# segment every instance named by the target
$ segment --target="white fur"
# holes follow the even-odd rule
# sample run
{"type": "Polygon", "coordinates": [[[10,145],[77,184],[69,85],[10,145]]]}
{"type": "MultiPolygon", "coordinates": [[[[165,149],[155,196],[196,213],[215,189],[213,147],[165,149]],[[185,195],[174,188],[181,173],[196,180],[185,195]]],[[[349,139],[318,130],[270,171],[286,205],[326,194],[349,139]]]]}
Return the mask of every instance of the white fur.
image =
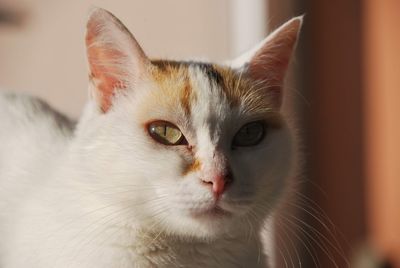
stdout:
{"type": "MultiPolygon", "coordinates": [[[[201,210],[213,204],[211,192],[200,184],[200,177],[207,173],[207,168],[182,179],[179,170],[182,161],[175,151],[161,150],[151,145],[135,118],[135,113],[146,94],[132,94],[117,99],[113,110],[106,114],[99,114],[94,103],[89,103],[73,138],[69,126],[62,130],[52,119],[55,112],[49,110],[32,112],[31,104],[37,101],[19,97],[13,103],[1,96],[1,151],[0,181],[1,197],[0,236],[0,266],[5,268],[26,267],[265,267],[265,259],[259,238],[261,221],[268,212],[265,206],[271,206],[281,190],[290,165],[290,152],[289,134],[286,129],[269,134],[262,146],[255,150],[244,149],[231,155],[225,147],[235,175],[235,182],[221,200],[221,207],[233,213],[236,217],[220,219],[214,218],[194,219],[187,214],[189,210],[201,210]],[[256,220],[249,211],[260,218],[256,220]]],[[[207,166],[213,165],[211,155],[218,144],[224,143],[246,119],[231,111],[225,100],[216,96],[208,85],[208,80],[193,70],[192,79],[203,92],[198,103],[192,108],[197,117],[192,119],[195,131],[196,140],[192,141],[199,148],[197,157],[207,166]],[[221,135],[219,131],[226,126],[227,134],[221,135]]],[[[176,115],[163,112],[165,119],[176,115]]]]}
{"type": "Polygon", "coordinates": [[[191,118],[186,118],[181,107],[171,110],[156,104],[147,111],[148,99],[158,94],[159,88],[149,79],[135,80],[135,89],[129,88],[122,94],[117,92],[109,111],[102,113],[95,98],[89,102],[77,126],[36,99],[20,96],[0,94],[0,268],[23,268],[74,267],[78,268],[141,267],[266,267],[266,260],[259,236],[265,219],[270,216],[284,189],[292,166],[292,147],[290,130],[284,125],[278,129],[271,130],[259,145],[231,150],[231,140],[240,127],[253,120],[259,119],[257,114],[244,113],[246,107],[231,107],[222,89],[211,82],[196,65],[189,67],[190,81],[198,97],[191,107],[191,118]],[[195,148],[194,155],[202,164],[201,169],[183,176],[182,168],[185,164],[184,153],[158,144],[150,138],[143,126],[147,122],[154,119],[165,120],[175,123],[195,148]],[[211,190],[200,181],[224,167],[227,162],[231,165],[234,181],[217,202],[230,216],[211,215],[204,213],[215,205],[211,190]]]}

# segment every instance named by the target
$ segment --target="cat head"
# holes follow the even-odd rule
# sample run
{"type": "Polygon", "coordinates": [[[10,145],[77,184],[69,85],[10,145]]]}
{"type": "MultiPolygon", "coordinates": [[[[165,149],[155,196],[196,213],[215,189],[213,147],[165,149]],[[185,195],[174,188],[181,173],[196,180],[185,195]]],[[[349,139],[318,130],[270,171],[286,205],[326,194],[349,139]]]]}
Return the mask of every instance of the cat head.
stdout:
{"type": "Polygon", "coordinates": [[[133,36],[118,19],[105,10],[96,9],[91,13],[87,26],[86,42],[90,74],[91,116],[83,120],[77,135],[81,143],[80,164],[86,172],[87,183],[99,191],[99,200],[112,200],[121,206],[121,217],[134,224],[181,235],[211,238],[235,228],[261,223],[272,210],[284,191],[293,161],[291,135],[281,111],[282,94],[284,77],[296,42],[301,24],[301,18],[294,18],[275,31],[253,50],[229,64],[220,65],[202,62],[153,60],[149,59],[133,36]]]}

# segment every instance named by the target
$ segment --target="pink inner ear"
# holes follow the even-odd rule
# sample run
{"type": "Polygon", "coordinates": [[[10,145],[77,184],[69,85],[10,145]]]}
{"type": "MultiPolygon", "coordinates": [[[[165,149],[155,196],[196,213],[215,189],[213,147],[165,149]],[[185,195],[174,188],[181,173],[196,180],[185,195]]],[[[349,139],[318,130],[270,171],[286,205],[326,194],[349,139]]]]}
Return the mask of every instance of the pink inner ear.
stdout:
{"type": "Polygon", "coordinates": [[[88,50],[88,55],[89,63],[91,71],[91,77],[92,81],[100,94],[100,102],[101,110],[104,112],[108,111],[111,106],[112,99],[117,89],[126,89],[126,84],[121,78],[128,75],[125,71],[119,66],[118,59],[122,59],[126,56],[122,52],[115,49],[110,48],[96,47],[90,47],[88,50]]]}
{"type": "Polygon", "coordinates": [[[118,92],[116,91],[122,91],[128,88],[128,82],[136,82],[144,68],[144,64],[147,64],[147,58],[137,42],[132,35],[120,21],[113,14],[101,9],[95,9],[90,16],[87,24],[86,43],[91,82],[95,88],[94,92],[95,98],[99,108],[104,112],[108,111],[112,105],[113,98],[118,92]]]}

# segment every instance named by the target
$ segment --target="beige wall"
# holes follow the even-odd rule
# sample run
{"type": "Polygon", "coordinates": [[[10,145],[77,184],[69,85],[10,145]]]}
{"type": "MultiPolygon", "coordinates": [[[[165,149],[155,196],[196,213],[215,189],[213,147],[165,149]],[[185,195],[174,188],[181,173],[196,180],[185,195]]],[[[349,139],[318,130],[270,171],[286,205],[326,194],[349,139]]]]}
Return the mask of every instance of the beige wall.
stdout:
{"type": "MultiPolygon", "coordinates": [[[[55,107],[73,116],[78,116],[86,99],[87,76],[84,43],[84,28],[88,9],[92,5],[103,7],[111,11],[119,17],[135,35],[149,56],[154,57],[182,58],[193,57],[203,59],[206,55],[209,60],[223,60],[243,49],[243,45],[236,43],[234,47],[229,40],[238,40],[235,29],[231,27],[232,17],[240,13],[233,6],[238,1],[222,0],[174,0],[162,1],[158,0],[118,1],[85,0],[75,1],[49,0],[2,0],[0,6],[9,5],[28,14],[22,27],[0,26],[0,86],[8,90],[26,91],[39,96],[49,101],[55,107]]],[[[247,43],[255,43],[251,39],[259,39],[262,35],[263,27],[246,39],[247,43]]],[[[249,6],[263,1],[252,0],[248,2],[249,6]]],[[[256,19],[257,14],[252,11],[256,19]]],[[[248,32],[252,31],[250,26],[248,32]]]]}

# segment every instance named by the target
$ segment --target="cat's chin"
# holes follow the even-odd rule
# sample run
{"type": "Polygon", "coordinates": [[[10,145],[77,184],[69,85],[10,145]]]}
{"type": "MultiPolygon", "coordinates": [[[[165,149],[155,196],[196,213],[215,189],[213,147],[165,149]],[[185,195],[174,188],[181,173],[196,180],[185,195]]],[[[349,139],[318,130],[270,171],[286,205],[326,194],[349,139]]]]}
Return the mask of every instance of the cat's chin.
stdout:
{"type": "Polygon", "coordinates": [[[187,235],[193,237],[205,239],[213,239],[218,237],[228,232],[233,229],[235,224],[236,220],[234,213],[224,209],[218,206],[213,207],[201,210],[191,211],[185,215],[186,220],[183,220],[183,217],[180,217],[181,219],[180,223],[181,227],[178,232],[182,233],[185,237],[187,235]]]}

